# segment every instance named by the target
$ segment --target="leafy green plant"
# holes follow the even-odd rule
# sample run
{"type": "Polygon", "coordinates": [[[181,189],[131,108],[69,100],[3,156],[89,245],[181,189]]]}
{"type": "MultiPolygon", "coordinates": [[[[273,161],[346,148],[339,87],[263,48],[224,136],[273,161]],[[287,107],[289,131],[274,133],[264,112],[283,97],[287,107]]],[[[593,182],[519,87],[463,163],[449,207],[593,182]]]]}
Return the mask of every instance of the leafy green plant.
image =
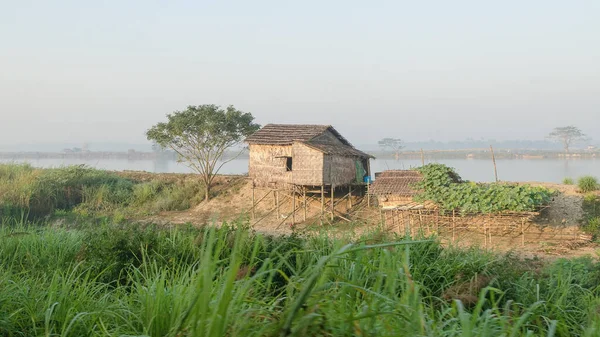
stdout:
{"type": "Polygon", "coordinates": [[[584,176],[578,179],[578,186],[581,192],[586,193],[592,192],[598,190],[599,184],[598,185],[598,180],[596,177],[590,176],[584,176]]]}
{"type": "Polygon", "coordinates": [[[430,164],[417,169],[423,176],[422,180],[416,184],[416,188],[419,192],[414,199],[418,201],[432,201],[439,205],[443,211],[457,211],[461,213],[495,213],[507,211],[532,211],[550,201],[552,194],[550,190],[540,187],[534,187],[527,185],[499,184],[500,183],[485,184],[469,182],[464,182],[453,169],[441,164],[430,164]]]}
{"type": "Polygon", "coordinates": [[[574,184],[574,180],[572,178],[568,177],[567,177],[563,179],[563,184],[568,185],[572,185],[574,184]]]}

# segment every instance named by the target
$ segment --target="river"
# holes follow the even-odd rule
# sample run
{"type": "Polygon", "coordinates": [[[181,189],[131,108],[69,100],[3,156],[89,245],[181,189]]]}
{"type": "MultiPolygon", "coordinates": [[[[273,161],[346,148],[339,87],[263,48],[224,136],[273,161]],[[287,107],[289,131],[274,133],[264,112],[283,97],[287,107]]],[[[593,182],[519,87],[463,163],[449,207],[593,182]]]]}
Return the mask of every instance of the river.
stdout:
{"type": "MultiPolygon", "coordinates": [[[[586,175],[592,175],[600,177],[600,159],[503,159],[497,161],[498,175],[500,180],[507,181],[525,181],[560,182],[566,177],[576,178],[586,175]]],[[[36,167],[44,168],[83,164],[99,169],[114,170],[131,170],[163,173],[167,172],[180,173],[187,173],[192,172],[188,167],[175,161],[153,160],[102,159],[98,160],[66,159],[25,159],[15,160],[0,159],[0,162],[27,162],[36,167]]],[[[441,159],[425,163],[433,162],[442,163],[455,168],[462,178],[473,181],[489,182],[494,180],[494,169],[491,160],[469,159],[441,159]]],[[[373,160],[371,163],[372,171],[377,172],[389,169],[407,169],[421,165],[420,160],[373,160]]],[[[220,173],[227,174],[243,174],[248,172],[248,159],[237,159],[225,164],[222,168],[220,173]]]]}

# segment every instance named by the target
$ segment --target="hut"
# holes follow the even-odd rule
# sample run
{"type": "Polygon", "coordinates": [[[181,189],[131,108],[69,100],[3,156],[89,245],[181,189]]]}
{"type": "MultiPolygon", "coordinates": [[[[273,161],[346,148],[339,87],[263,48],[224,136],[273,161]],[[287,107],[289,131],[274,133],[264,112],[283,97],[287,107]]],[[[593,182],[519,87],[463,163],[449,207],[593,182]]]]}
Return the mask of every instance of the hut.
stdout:
{"type": "Polygon", "coordinates": [[[245,140],[249,145],[249,175],[253,180],[256,186],[283,189],[290,189],[294,186],[329,186],[333,188],[341,186],[362,185],[366,177],[371,176],[369,159],[374,157],[357,149],[335,129],[330,125],[303,125],[281,124],[268,124],[245,140]]]}
{"type": "Polygon", "coordinates": [[[375,179],[369,190],[370,194],[376,196],[379,206],[385,209],[410,209],[431,208],[435,206],[431,203],[424,203],[416,202],[412,199],[418,192],[415,188],[415,184],[421,181],[424,177],[418,171],[412,170],[389,170],[375,174],[375,179]]]}

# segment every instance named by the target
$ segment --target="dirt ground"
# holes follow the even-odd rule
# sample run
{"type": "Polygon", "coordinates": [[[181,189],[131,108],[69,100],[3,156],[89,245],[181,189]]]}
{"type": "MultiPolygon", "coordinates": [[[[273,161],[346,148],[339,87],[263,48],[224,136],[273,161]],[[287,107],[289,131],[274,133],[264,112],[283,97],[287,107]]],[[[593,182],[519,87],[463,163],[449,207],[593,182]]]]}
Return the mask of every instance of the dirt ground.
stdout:
{"type": "MultiPolygon", "coordinates": [[[[243,176],[218,176],[213,191],[217,194],[210,201],[204,202],[189,210],[180,212],[165,212],[145,220],[161,224],[172,224],[219,225],[223,222],[235,221],[241,218],[249,222],[257,232],[273,235],[287,235],[295,232],[310,233],[325,230],[332,235],[359,235],[380,226],[380,217],[377,208],[367,208],[364,200],[354,197],[352,208],[344,207],[345,202],[341,202],[335,209],[352,219],[351,223],[338,217],[333,223],[328,217],[321,217],[319,196],[309,196],[306,211],[306,221],[304,221],[304,210],[301,199],[296,200],[296,223],[292,224],[292,211],[294,203],[290,195],[281,192],[277,197],[271,190],[253,188],[250,180],[243,176]],[[252,217],[252,193],[257,204],[252,217]],[[275,210],[279,198],[279,215],[275,210]]],[[[549,258],[587,256],[599,257],[600,251],[599,247],[580,234],[579,226],[584,216],[582,205],[583,197],[574,186],[546,183],[532,182],[527,184],[550,188],[559,192],[553,199],[549,206],[535,220],[533,227],[529,227],[524,245],[519,235],[493,237],[492,242],[486,245],[483,236],[479,233],[464,234],[453,241],[448,237],[441,236],[442,243],[449,246],[478,246],[501,252],[517,252],[522,255],[549,258]],[[554,239],[546,233],[569,233],[568,238],[558,237],[554,239]]],[[[193,175],[178,175],[164,174],[164,179],[194,179],[193,175]]],[[[138,179],[146,179],[144,175],[131,172],[127,174],[138,179]]]]}

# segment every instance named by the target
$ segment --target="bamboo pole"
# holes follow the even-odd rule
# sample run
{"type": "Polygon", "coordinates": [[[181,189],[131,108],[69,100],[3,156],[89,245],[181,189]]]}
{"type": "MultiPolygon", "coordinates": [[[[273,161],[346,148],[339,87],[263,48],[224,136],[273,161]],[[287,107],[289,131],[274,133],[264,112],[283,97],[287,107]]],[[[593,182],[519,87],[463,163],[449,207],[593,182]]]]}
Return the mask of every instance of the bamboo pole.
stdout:
{"type": "Polygon", "coordinates": [[[406,223],[404,219],[404,212],[402,211],[400,211],[400,220],[402,224],[402,233],[405,237],[407,233],[406,224],[406,223]]]}
{"type": "Polygon", "coordinates": [[[367,206],[370,207],[370,184],[371,183],[367,182],[367,206]]]}
{"type": "Polygon", "coordinates": [[[255,220],[255,187],[254,180],[252,183],[252,211],[251,209],[252,215],[252,220],[255,220]]]}
{"type": "Polygon", "coordinates": [[[331,219],[333,222],[335,214],[334,211],[335,206],[334,201],[334,189],[335,189],[334,185],[331,185],[331,219]]]}
{"type": "Polygon", "coordinates": [[[349,185],[348,190],[349,190],[348,199],[348,203],[349,207],[347,208],[351,209],[352,207],[352,186],[349,185]]]}
{"type": "Polygon", "coordinates": [[[321,185],[321,216],[323,216],[324,212],[324,185],[321,185]]]}
{"type": "Polygon", "coordinates": [[[276,208],[277,214],[277,218],[279,219],[281,218],[280,209],[279,197],[279,193],[278,191],[274,191],[275,195],[276,208]]]}
{"type": "Polygon", "coordinates": [[[498,178],[497,167],[494,153],[492,145],[490,145],[490,148],[492,157],[493,165],[494,165],[495,181],[498,182],[498,178]]]}
{"type": "Polygon", "coordinates": [[[453,210],[452,215],[452,240],[454,243],[455,239],[455,229],[456,225],[455,220],[455,210],[453,210]]]}
{"type": "Polygon", "coordinates": [[[488,233],[489,239],[490,247],[493,248],[492,243],[492,231],[491,227],[492,221],[492,217],[493,216],[489,215],[488,233]]]}
{"type": "Polygon", "coordinates": [[[524,225],[525,219],[522,219],[521,226],[521,241],[523,248],[525,245],[525,240],[524,225]]]}
{"type": "Polygon", "coordinates": [[[303,187],[303,206],[304,210],[303,215],[303,221],[306,222],[307,216],[307,208],[306,191],[306,187],[303,187]]]}
{"type": "Polygon", "coordinates": [[[296,223],[296,188],[294,185],[292,192],[293,197],[292,204],[292,225],[296,223]]]}
{"type": "Polygon", "coordinates": [[[420,150],[421,158],[422,166],[425,166],[424,153],[422,147],[420,150]]]}

